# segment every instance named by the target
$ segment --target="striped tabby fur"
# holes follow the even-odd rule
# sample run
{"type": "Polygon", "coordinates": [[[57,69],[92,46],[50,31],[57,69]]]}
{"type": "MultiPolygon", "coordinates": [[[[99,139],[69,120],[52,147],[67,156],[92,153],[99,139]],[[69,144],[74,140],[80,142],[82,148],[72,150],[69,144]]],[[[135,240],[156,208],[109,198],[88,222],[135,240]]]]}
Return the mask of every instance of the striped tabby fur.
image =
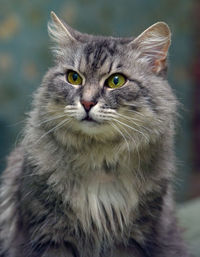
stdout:
{"type": "Polygon", "coordinates": [[[74,30],[62,22],[52,13],[52,21],[49,25],[49,33],[55,43],[53,50],[56,65],[48,71],[34,97],[33,107],[24,130],[24,139],[8,158],[8,165],[2,177],[0,196],[0,257],[146,257],[189,257],[182,241],[173,210],[173,200],[171,184],[173,179],[174,169],[173,137],[177,101],[166,79],[166,61],[168,48],[170,44],[170,32],[168,26],[162,22],[156,23],[136,38],[120,38],[86,35],[74,30]],[[107,78],[113,73],[122,73],[126,78],[126,82],[121,88],[111,89],[105,85],[107,78]],[[66,73],[70,70],[78,72],[83,80],[82,85],[72,85],[66,79],[66,73]],[[88,111],[84,108],[83,102],[94,104],[88,111]]]}

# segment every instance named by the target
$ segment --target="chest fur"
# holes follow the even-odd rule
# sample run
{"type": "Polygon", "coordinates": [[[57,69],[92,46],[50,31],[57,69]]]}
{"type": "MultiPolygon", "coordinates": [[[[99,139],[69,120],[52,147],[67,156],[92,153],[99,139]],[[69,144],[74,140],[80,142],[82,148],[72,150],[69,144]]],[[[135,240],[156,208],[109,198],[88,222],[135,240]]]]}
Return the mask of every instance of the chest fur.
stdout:
{"type": "Polygon", "coordinates": [[[121,232],[130,225],[130,218],[131,212],[136,205],[138,200],[137,195],[133,186],[130,181],[130,177],[125,177],[121,178],[101,172],[94,174],[89,180],[85,181],[71,199],[71,204],[76,214],[79,221],[85,229],[86,233],[91,231],[92,226],[94,226],[96,231],[101,235],[105,235],[109,237],[111,233],[116,235],[114,236],[119,236],[119,232],[121,232]]]}
{"type": "Polygon", "coordinates": [[[73,153],[71,150],[67,155],[65,164],[59,167],[56,171],[52,173],[47,182],[50,187],[52,187],[62,198],[65,205],[70,205],[75,217],[70,217],[73,226],[81,226],[85,233],[89,235],[94,234],[99,238],[105,238],[110,239],[116,237],[123,237],[124,233],[130,225],[130,217],[138,201],[138,196],[135,187],[135,179],[133,171],[133,160],[127,155],[126,151],[122,151],[121,154],[113,146],[107,147],[104,149],[97,147],[84,152],[79,152],[73,153]]]}

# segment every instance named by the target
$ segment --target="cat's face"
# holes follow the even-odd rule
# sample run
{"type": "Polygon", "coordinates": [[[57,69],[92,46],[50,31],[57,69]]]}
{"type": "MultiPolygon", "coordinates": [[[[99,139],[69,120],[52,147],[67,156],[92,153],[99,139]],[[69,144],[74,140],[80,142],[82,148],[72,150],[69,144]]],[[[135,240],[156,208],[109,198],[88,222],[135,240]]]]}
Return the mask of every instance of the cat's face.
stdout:
{"type": "MultiPolygon", "coordinates": [[[[66,127],[73,132],[80,133],[93,137],[113,137],[117,135],[121,137],[125,140],[148,141],[150,137],[156,136],[164,129],[165,123],[173,111],[169,104],[173,105],[174,99],[169,87],[163,75],[166,67],[166,56],[170,41],[170,33],[166,24],[162,23],[158,23],[151,27],[135,39],[127,38],[98,37],[82,34],[73,30],[63,23],[53,14],[54,23],[49,28],[50,33],[57,43],[55,50],[56,66],[50,70],[44,80],[45,98],[42,105],[45,106],[46,118],[50,120],[56,131],[61,133],[60,128],[66,127]]],[[[51,129],[51,125],[47,124],[48,129],[51,129]]]]}

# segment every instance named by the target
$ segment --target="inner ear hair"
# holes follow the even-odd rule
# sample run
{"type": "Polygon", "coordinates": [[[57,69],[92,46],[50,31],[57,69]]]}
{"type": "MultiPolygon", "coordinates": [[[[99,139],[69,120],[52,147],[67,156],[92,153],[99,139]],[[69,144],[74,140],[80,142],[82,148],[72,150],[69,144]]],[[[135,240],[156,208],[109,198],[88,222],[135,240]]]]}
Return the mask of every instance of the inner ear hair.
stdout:
{"type": "Polygon", "coordinates": [[[65,42],[65,44],[69,42],[73,42],[77,40],[72,36],[72,28],[71,28],[59,19],[56,14],[52,11],[51,14],[52,21],[48,23],[48,31],[50,36],[56,43],[61,44],[65,42]]]}
{"type": "Polygon", "coordinates": [[[141,53],[139,57],[143,58],[148,61],[149,65],[151,65],[152,72],[159,73],[166,68],[166,62],[168,51],[171,41],[171,33],[169,28],[167,24],[163,22],[158,22],[151,26],[142,33],[135,39],[131,42],[137,47],[140,52],[141,53]]]}

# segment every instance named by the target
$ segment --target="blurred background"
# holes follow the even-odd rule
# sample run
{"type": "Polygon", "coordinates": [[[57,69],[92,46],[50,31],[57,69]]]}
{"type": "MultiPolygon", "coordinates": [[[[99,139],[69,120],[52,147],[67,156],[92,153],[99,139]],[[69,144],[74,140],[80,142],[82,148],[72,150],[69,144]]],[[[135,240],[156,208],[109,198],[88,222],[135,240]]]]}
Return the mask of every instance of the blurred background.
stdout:
{"type": "MultiPolygon", "coordinates": [[[[118,0],[64,0],[31,0],[0,0],[0,125],[0,172],[4,169],[6,156],[20,139],[27,112],[30,110],[30,104],[32,100],[32,93],[39,85],[45,72],[54,63],[49,49],[51,44],[47,32],[47,23],[50,18],[50,10],[54,11],[72,27],[83,32],[98,34],[118,36],[136,36],[149,26],[158,21],[164,21],[168,23],[172,31],[172,43],[169,54],[169,81],[181,104],[179,125],[177,129],[176,143],[177,163],[177,176],[175,187],[177,202],[182,203],[196,199],[200,196],[200,18],[200,1],[190,0],[118,0]]],[[[187,222],[196,222],[194,217],[187,222]]],[[[200,239],[200,228],[197,233],[200,239]]],[[[183,215],[187,216],[182,207],[183,215]]],[[[198,210],[200,215],[200,208],[198,210]]]]}

